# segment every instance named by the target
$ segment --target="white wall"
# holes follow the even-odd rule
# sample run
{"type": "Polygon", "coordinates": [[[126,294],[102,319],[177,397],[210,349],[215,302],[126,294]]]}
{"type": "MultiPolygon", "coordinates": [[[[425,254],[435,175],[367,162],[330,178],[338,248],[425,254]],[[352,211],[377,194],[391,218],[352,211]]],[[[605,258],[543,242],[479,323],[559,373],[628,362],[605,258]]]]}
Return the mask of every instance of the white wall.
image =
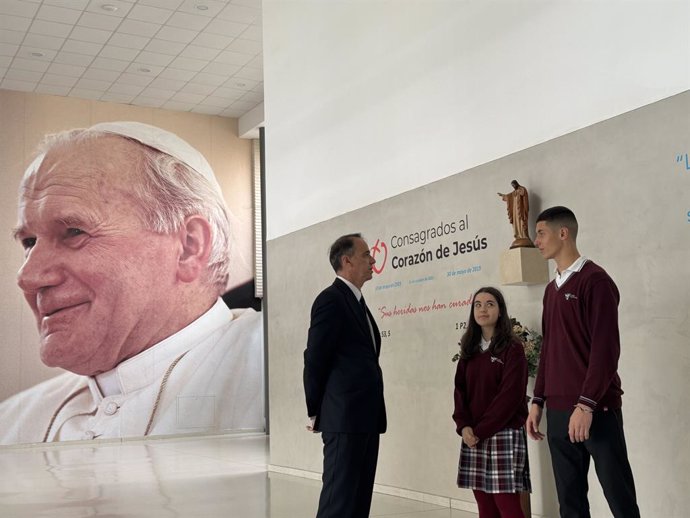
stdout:
{"type": "MultiPolygon", "coordinates": [[[[624,390],[623,409],[628,450],[635,477],[642,517],[686,518],[690,502],[686,475],[690,470],[690,444],[686,438],[690,422],[690,394],[687,374],[690,364],[687,346],[690,336],[687,288],[690,284],[690,234],[690,168],[685,162],[690,146],[690,95],[688,91],[514,154],[272,240],[268,241],[268,326],[271,435],[271,465],[314,473],[321,470],[321,440],[304,431],[305,408],[301,377],[310,306],[317,293],[333,280],[325,250],[335,237],[354,230],[362,231],[372,247],[379,240],[387,245],[387,252],[375,253],[379,272],[362,290],[384,336],[381,357],[388,414],[388,432],[382,437],[376,483],[392,488],[416,491],[468,507],[473,501],[471,493],[454,487],[459,440],[451,420],[453,363],[449,362],[462,332],[455,325],[466,320],[468,308],[451,306],[450,301],[466,300],[479,286],[500,285],[499,258],[513,240],[504,205],[497,195],[514,177],[530,188],[531,230],[538,213],[545,207],[565,203],[575,211],[580,224],[578,247],[583,254],[605,267],[620,290],[619,321],[622,347],[619,368],[624,390]],[[457,221],[457,231],[429,237],[425,242],[400,243],[396,237],[439,226],[457,221]],[[486,248],[455,255],[455,243],[475,242],[485,239],[486,248]],[[424,255],[425,251],[433,253],[423,261],[400,268],[398,258],[424,255]],[[419,308],[415,314],[390,314],[396,308],[419,308]],[[442,244],[453,250],[448,257],[435,254],[442,244]],[[436,303],[428,312],[421,308],[436,303]]],[[[558,512],[547,444],[530,441],[529,449],[533,488],[532,505],[533,516],[555,518],[558,512]]],[[[507,299],[509,313],[528,326],[539,329],[544,284],[532,286],[500,286],[507,299]]],[[[590,502],[593,518],[611,517],[593,468],[590,472],[590,502]]]]}
{"type": "Polygon", "coordinates": [[[270,239],[391,196],[677,93],[690,87],[689,41],[690,3],[685,0],[613,0],[592,2],[553,0],[489,1],[389,0],[382,1],[263,0],[267,164],[267,234],[270,239]]]}

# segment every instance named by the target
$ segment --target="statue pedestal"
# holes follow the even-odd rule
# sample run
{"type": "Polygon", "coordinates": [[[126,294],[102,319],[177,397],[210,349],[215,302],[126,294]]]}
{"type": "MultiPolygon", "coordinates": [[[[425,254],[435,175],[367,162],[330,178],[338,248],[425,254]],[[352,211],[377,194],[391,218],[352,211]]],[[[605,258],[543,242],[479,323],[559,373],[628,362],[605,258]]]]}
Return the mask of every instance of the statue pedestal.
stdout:
{"type": "Polygon", "coordinates": [[[543,259],[538,249],[534,248],[514,248],[502,252],[500,260],[500,268],[502,285],[525,285],[544,284],[549,283],[548,262],[543,259]]]}
{"type": "Polygon", "coordinates": [[[535,246],[531,240],[530,238],[516,238],[511,245],[510,248],[511,249],[523,247],[528,248],[534,248],[535,246]]]}

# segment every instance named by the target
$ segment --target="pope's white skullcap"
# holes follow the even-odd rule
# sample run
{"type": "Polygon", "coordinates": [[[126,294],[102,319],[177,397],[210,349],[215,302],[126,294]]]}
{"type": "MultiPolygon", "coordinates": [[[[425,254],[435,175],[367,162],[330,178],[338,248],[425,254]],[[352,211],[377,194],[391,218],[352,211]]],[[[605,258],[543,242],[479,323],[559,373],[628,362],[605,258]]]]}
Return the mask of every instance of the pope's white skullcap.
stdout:
{"type": "Polygon", "coordinates": [[[176,135],[160,128],[143,123],[131,121],[117,121],[100,123],[90,127],[87,131],[105,132],[130,138],[150,147],[172,156],[203,176],[209,181],[214,188],[221,192],[220,187],[209,163],[202,154],[188,143],[176,135]]]}

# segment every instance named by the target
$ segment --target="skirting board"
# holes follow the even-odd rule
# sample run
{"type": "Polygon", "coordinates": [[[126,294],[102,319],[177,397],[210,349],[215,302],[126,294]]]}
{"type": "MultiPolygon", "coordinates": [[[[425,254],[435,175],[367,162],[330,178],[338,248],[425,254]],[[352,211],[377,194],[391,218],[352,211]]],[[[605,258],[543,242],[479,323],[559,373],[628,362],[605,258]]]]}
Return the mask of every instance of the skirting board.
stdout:
{"type": "MultiPolygon", "coordinates": [[[[476,503],[426,493],[390,486],[379,484],[374,484],[374,492],[408,499],[450,508],[474,513],[478,513],[478,509],[476,503]]],[[[268,464],[267,471],[304,478],[315,480],[321,480],[321,473],[268,464]]],[[[532,518],[550,518],[546,516],[532,514],[532,518]]]]}

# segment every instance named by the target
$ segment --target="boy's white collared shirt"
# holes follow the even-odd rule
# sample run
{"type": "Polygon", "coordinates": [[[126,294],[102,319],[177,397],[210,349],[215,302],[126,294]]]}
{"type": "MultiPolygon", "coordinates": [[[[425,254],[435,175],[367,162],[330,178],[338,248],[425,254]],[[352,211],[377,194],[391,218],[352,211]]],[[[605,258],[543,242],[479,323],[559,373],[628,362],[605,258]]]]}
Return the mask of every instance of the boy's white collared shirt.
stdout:
{"type": "Polygon", "coordinates": [[[580,256],[568,267],[562,272],[559,272],[557,268],[555,270],[556,275],[555,280],[556,286],[560,288],[567,280],[572,274],[580,271],[588,259],[584,256],[580,256]]]}

